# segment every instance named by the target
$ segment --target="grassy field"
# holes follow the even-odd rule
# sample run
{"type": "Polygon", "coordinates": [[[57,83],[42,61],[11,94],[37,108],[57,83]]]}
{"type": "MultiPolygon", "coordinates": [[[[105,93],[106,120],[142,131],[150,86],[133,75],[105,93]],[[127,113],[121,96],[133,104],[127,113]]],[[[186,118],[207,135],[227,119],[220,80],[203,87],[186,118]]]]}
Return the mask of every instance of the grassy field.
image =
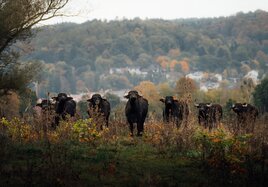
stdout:
{"type": "Polygon", "coordinates": [[[55,129],[51,129],[46,119],[35,119],[31,121],[20,119],[7,120],[3,118],[0,123],[0,186],[239,186],[266,186],[268,173],[267,164],[267,126],[263,120],[259,120],[254,133],[245,133],[241,130],[237,132],[224,122],[217,130],[210,132],[197,125],[196,121],[192,118],[187,127],[183,126],[179,129],[175,128],[172,124],[163,124],[155,120],[151,120],[146,123],[144,137],[130,137],[127,125],[121,121],[112,121],[110,126],[101,131],[98,124],[91,119],[63,122],[55,129]]]}

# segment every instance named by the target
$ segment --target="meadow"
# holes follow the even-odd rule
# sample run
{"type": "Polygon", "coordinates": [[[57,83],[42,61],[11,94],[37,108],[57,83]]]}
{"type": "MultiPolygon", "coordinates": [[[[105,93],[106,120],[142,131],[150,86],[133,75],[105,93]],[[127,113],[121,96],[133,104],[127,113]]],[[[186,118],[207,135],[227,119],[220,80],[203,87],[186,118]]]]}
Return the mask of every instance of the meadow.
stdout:
{"type": "Polygon", "coordinates": [[[93,119],[85,119],[62,121],[56,129],[49,126],[51,118],[47,116],[40,117],[16,118],[9,120],[2,118],[0,122],[0,186],[239,186],[266,186],[268,182],[268,148],[267,144],[268,132],[267,119],[263,116],[258,118],[254,132],[247,135],[243,129],[236,130],[235,119],[227,119],[221,123],[219,128],[209,131],[198,125],[195,114],[191,114],[187,127],[185,124],[178,129],[171,124],[165,124],[153,117],[149,117],[145,125],[145,131],[142,137],[129,137],[129,130],[124,118],[112,119],[108,128],[100,129],[101,122],[93,119]]]}

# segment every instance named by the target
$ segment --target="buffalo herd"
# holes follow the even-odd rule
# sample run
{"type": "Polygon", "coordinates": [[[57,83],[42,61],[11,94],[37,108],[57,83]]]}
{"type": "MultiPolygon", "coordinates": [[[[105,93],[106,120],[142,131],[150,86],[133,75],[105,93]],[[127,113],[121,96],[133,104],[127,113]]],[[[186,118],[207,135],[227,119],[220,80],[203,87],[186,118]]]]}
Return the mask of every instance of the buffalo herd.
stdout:
{"type": "MultiPolygon", "coordinates": [[[[125,115],[130,131],[130,135],[133,136],[134,124],[137,126],[137,136],[142,136],[144,129],[144,125],[148,112],[148,100],[143,97],[137,90],[132,90],[123,96],[127,101],[125,107],[125,115]]],[[[68,116],[72,118],[76,113],[76,102],[65,93],[59,93],[56,97],[52,97],[52,100],[46,99],[41,100],[35,107],[39,107],[41,111],[53,110],[55,114],[53,125],[58,126],[61,120],[66,120],[68,116]]],[[[164,123],[171,123],[179,129],[183,123],[185,128],[187,127],[190,110],[188,105],[186,102],[179,100],[172,96],[167,96],[160,99],[163,104],[163,119],[164,123]]],[[[223,109],[220,104],[210,103],[196,103],[193,105],[197,108],[198,112],[197,116],[199,125],[210,130],[218,127],[221,122],[223,115],[223,109]]],[[[254,128],[254,123],[258,115],[258,109],[250,104],[244,103],[234,103],[230,109],[236,114],[237,118],[236,124],[238,129],[247,126],[248,132],[253,132],[254,128]]],[[[109,119],[111,108],[109,101],[101,96],[100,94],[95,94],[88,100],[87,111],[89,118],[96,118],[101,120],[107,128],[109,125],[109,119]]],[[[103,129],[102,124],[100,129],[103,129]]]]}

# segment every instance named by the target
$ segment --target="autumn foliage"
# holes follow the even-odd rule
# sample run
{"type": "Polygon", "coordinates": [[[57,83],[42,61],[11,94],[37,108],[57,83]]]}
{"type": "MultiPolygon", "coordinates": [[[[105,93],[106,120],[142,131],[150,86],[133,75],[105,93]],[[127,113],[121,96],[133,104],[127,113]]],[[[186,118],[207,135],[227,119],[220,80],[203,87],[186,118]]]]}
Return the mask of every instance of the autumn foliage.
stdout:
{"type": "MultiPolygon", "coordinates": [[[[185,58],[181,60],[173,59],[167,56],[159,56],[156,58],[156,62],[159,63],[163,70],[167,70],[172,72],[177,71],[181,71],[185,73],[188,73],[190,70],[189,59],[185,58]]],[[[172,53],[173,54],[172,56],[176,55],[172,53]]]]}

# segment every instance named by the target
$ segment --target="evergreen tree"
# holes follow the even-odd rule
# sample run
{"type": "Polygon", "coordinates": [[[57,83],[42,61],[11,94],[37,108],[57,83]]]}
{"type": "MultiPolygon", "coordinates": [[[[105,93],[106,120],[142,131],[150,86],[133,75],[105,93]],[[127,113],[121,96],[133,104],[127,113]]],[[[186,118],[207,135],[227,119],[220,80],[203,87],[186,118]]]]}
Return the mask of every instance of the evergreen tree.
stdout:
{"type": "Polygon", "coordinates": [[[262,80],[261,84],[257,85],[257,86],[254,92],[253,93],[253,99],[256,106],[260,108],[262,112],[267,112],[268,110],[268,78],[266,78],[262,80]]]}

